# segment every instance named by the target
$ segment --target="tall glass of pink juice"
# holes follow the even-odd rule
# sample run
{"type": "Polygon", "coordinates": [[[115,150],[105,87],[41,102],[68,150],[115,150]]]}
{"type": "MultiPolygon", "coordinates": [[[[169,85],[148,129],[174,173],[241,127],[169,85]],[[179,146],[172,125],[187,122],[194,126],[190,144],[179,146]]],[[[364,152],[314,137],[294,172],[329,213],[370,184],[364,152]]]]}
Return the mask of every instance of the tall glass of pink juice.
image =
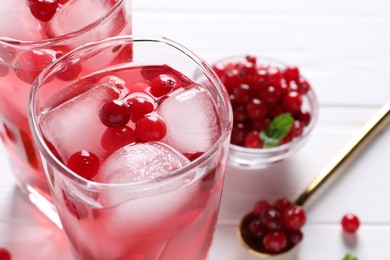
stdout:
{"type": "MultiPolygon", "coordinates": [[[[72,49],[85,43],[102,39],[112,36],[131,34],[131,0],[2,0],[0,11],[0,137],[8,153],[12,169],[20,188],[41,211],[58,224],[58,216],[55,211],[39,157],[38,151],[33,143],[27,120],[27,101],[31,85],[38,74],[50,63],[72,49]]],[[[71,81],[79,72],[80,68],[76,66],[62,68],[63,73],[58,74],[57,79],[64,84],[71,81]]],[[[117,52],[130,52],[121,48],[117,52]]]]}
{"type": "Polygon", "coordinates": [[[45,70],[33,84],[29,106],[29,118],[34,137],[40,151],[55,204],[76,259],[126,259],[139,260],[206,259],[211,243],[217,219],[224,179],[224,174],[232,123],[232,114],[227,93],[210,67],[198,56],[184,47],[168,39],[158,38],[141,39],[128,36],[112,38],[86,45],[63,56],[45,70]],[[57,79],[64,67],[71,68],[75,66],[81,68],[78,76],[67,82],[57,79]],[[133,49],[133,54],[123,54],[118,49],[133,49]]]}

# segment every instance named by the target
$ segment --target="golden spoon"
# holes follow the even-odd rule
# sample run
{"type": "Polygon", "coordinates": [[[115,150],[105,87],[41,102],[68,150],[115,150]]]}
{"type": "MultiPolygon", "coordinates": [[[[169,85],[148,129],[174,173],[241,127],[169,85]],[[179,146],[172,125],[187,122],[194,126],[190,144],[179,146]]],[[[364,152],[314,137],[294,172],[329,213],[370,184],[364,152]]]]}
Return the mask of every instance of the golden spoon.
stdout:
{"type": "MultiPolygon", "coordinates": [[[[389,123],[390,117],[390,101],[388,101],[354,136],[339,152],[320,172],[317,177],[313,180],[297,198],[294,202],[295,205],[303,206],[313,195],[318,189],[324,185],[329,178],[345,168],[360,151],[389,123]]],[[[251,220],[255,218],[254,214],[251,212],[243,217],[239,226],[238,233],[239,238],[243,246],[251,253],[256,256],[263,257],[270,257],[278,255],[283,255],[291,251],[291,249],[278,254],[268,254],[264,252],[260,252],[253,243],[253,239],[249,237],[249,233],[245,231],[245,227],[247,227],[251,220]]]]}

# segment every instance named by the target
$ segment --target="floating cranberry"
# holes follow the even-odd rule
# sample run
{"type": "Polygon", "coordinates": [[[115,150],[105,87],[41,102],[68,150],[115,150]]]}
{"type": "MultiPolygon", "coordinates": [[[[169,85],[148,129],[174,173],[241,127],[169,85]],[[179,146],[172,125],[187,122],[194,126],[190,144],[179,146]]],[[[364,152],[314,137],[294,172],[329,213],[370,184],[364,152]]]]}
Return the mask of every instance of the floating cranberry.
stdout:
{"type": "Polygon", "coordinates": [[[31,12],[34,17],[43,22],[46,22],[50,21],[56,12],[58,7],[58,3],[57,0],[28,0],[29,4],[29,7],[31,12]]]}
{"type": "Polygon", "coordinates": [[[14,69],[17,76],[23,81],[31,85],[37,77],[44,69],[46,67],[55,60],[55,55],[51,51],[43,50],[30,50],[22,53],[16,62],[15,69],[14,69]]]}
{"type": "Polygon", "coordinates": [[[350,213],[345,215],[344,215],[341,222],[342,227],[345,233],[356,233],[360,226],[360,221],[358,217],[355,215],[350,213]]]}
{"type": "Polygon", "coordinates": [[[151,89],[150,90],[151,94],[156,97],[160,97],[165,95],[171,92],[175,89],[181,86],[180,82],[176,80],[176,78],[170,75],[166,74],[161,74],[156,77],[150,82],[151,89]]]}
{"type": "Polygon", "coordinates": [[[131,116],[131,121],[135,123],[145,115],[152,112],[154,109],[154,105],[150,99],[141,96],[137,96],[129,99],[127,102],[129,104],[131,116]]]}
{"type": "Polygon", "coordinates": [[[99,112],[99,116],[101,121],[105,126],[110,127],[124,126],[125,125],[129,122],[130,118],[130,113],[128,105],[124,102],[120,100],[113,100],[107,102],[103,104],[99,112]]]}
{"type": "Polygon", "coordinates": [[[284,211],[283,218],[283,223],[285,227],[291,230],[298,230],[302,228],[306,221],[306,215],[304,210],[299,206],[292,206],[284,211]]]}
{"type": "Polygon", "coordinates": [[[118,149],[129,144],[136,142],[136,138],[133,129],[127,126],[122,126],[124,127],[111,127],[106,129],[102,136],[101,140],[101,144],[104,149],[108,151],[113,151],[118,149]]]}
{"type": "Polygon", "coordinates": [[[56,75],[58,79],[65,81],[70,81],[76,79],[76,78],[80,73],[82,69],[82,67],[80,63],[69,63],[63,67],[56,75]]]}
{"type": "Polygon", "coordinates": [[[263,242],[265,249],[269,251],[274,253],[279,252],[286,248],[287,244],[287,238],[285,233],[281,231],[271,231],[266,234],[263,239],[263,242]]]}
{"type": "Polygon", "coordinates": [[[0,260],[11,260],[11,254],[8,250],[4,248],[0,248],[0,260]]]}
{"type": "Polygon", "coordinates": [[[59,4],[62,4],[63,5],[70,1],[71,0],[57,0],[59,4]]]}
{"type": "Polygon", "coordinates": [[[162,139],[166,134],[167,129],[164,120],[160,117],[156,115],[149,114],[137,121],[135,131],[136,137],[142,141],[157,141],[162,139]]]}
{"type": "Polygon", "coordinates": [[[89,180],[93,178],[98,172],[100,165],[100,161],[98,157],[93,153],[85,150],[83,150],[73,154],[68,160],[67,167],[78,174],[82,177],[89,180]]]}

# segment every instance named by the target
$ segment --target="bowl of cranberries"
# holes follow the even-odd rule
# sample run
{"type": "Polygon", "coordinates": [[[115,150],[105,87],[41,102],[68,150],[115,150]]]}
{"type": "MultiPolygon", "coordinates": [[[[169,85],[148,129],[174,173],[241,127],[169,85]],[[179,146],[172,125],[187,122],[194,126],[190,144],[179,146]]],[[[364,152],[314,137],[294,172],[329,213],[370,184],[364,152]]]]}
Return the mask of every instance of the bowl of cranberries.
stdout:
{"type": "Polygon", "coordinates": [[[276,60],[255,56],[248,55],[228,58],[216,62],[212,67],[221,80],[229,94],[233,110],[233,127],[230,144],[229,163],[236,166],[257,169],[264,168],[271,164],[284,159],[294,153],[305,143],[315,124],[318,114],[318,103],[315,93],[306,78],[302,76],[298,67],[287,65],[276,60]]]}

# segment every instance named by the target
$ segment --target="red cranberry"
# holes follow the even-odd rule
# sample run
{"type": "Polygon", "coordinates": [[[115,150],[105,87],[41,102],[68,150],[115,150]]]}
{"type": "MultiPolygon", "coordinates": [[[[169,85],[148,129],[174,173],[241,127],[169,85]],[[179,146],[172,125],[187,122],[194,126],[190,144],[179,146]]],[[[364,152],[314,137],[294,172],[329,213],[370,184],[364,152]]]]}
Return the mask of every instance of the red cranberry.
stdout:
{"type": "Polygon", "coordinates": [[[280,87],[278,87],[271,85],[266,86],[262,87],[260,94],[260,98],[269,104],[278,104],[278,103],[280,100],[282,95],[282,91],[280,87]]]}
{"type": "Polygon", "coordinates": [[[298,82],[300,75],[299,69],[298,68],[293,66],[290,66],[286,68],[285,69],[283,72],[283,76],[286,81],[289,82],[293,81],[298,82]]]}
{"type": "Polygon", "coordinates": [[[279,69],[280,68],[274,67],[269,67],[267,68],[268,80],[268,84],[273,86],[278,87],[281,85],[282,75],[282,74],[279,69]]]}
{"type": "Polygon", "coordinates": [[[343,230],[347,233],[356,233],[360,226],[360,222],[358,217],[356,215],[352,214],[349,213],[349,214],[344,215],[341,222],[343,230]]]}
{"type": "Polygon", "coordinates": [[[181,83],[174,78],[173,76],[166,74],[161,74],[156,77],[150,82],[151,89],[150,90],[151,94],[156,97],[160,97],[165,95],[171,92],[175,89],[181,86],[181,83]]]}
{"type": "Polygon", "coordinates": [[[38,76],[44,69],[46,67],[55,60],[54,56],[50,51],[44,50],[30,50],[22,53],[16,62],[15,69],[15,74],[23,81],[31,85],[38,76]]]}
{"type": "Polygon", "coordinates": [[[260,216],[260,220],[263,226],[268,230],[279,230],[282,226],[282,217],[280,213],[274,208],[273,207],[269,207],[262,211],[261,215],[260,216]]]}
{"type": "Polygon", "coordinates": [[[247,84],[240,84],[233,89],[233,94],[235,97],[235,101],[240,104],[244,104],[249,101],[249,100],[251,96],[251,90],[249,85],[247,84]]]}
{"type": "Polygon", "coordinates": [[[303,238],[303,233],[299,230],[290,230],[287,232],[288,242],[293,246],[299,243],[303,238]]]}
{"type": "Polygon", "coordinates": [[[250,148],[261,148],[263,145],[263,143],[259,136],[259,132],[255,130],[254,131],[248,132],[245,136],[244,142],[244,146],[250,148]]]}
{"type": "Polygon", "coordinates": [[[247,129],[246,125],[241,123],[238,123],[234,125],[232,131],[230,143],[241,146],[245,145],[244,144],[246,129],[247,129]]]}
{"type": "Polygon", "coordinates": [[[160,140],[166,135],[166,131],[167,131],[165,123],[162,118],[156,115],[154,115],[150,114],[145,116],[139,120],[136,124],[135,133],[137,138],[143,141],[156,141],[160,140]]]}
{"type": "Polygon", "coordinates": [[[249,231],[252,236],[253,237],[257,239],[262,239],[265,233],[265,231],[260,222],[258,219],[253,219],[249,224],[249,231]]]}
{"type": "Polygon", "coordinates": [[[93,178],[98,172],[100,165],[100,161],[98,157],[94,154],[85,150],[83,150],[73,154],[68,160],[67,164],[68,168],[80,175],[82,177],[89,180],[93,178]]]}
{"type": "Polygon", "coordinates": [[[287,238],[285,233],[281,231],[271,231],[266,234],[263,239],[263,243],[266,250],[274,253],[279,252],[286,248],[287,244],[287,238]]]}
{"type": "Polygon", "coordinates": [[[293,203],[289,200],[286,198],[279,198],[273,203],[273,207],[277,209],[279,212],[279,213],[283,215],[285,210],[293,206],[293,203]]]}
{"type": "Polygon", "coordinates": [[[65,81],[70,81],[76,79],[76,78],[80,73],[82,69],[82,67],[80,63],[69,63],[64,67],[63,67],[61,71],[59,71],[56,75],[58,79],[65,81]]]}
{"type": "Polygon", "coordinates": [[[293,114],[299,113],[301,108],[302,103],[302,99],[300,94],[299,93],[295,91],[292,91],[283,97],[282,103],[284,110],[293,114]]]}
{"type": "Polygon", "coordinates": [[[291,130],[290,130],[293,137],[298,137],[302,135],[304,131],[304,126],[302,122],[298,120],[294,120],[291,130]]]}
{"type": "Polygon", "coordinates": [[[99,116],[101,121],[105,126],[110,127],[124,126],[125,125],[129,122],[130,118],[130,113],[128,105],[124,102],[119,100],[113,100],[107,102],[103,104],[99,112],[99,116]]]}
{"type": "Polygon", "coordinates": [[[311,116],[310,112],[301,112],[299,115],[299,119],[303,124],[304,126],[308,126],[310,124],[311,120],[311,116]]]}
{"type": "Polygon", "coordinates": [[[11,254],[8,250],[4,248],[0,248],[0,260],[11,260],[11,254]]]}
{"type": "Polygon", "coordinates": [[[298,230],[302,228],[306,221],[306,215],[304,209],[299,206],[292,206],[284,211],[283,218],[283,223],[285,227],[291,230],[298,230]]]}
{"type": "Polygon", "coordinates": [[[141,96],[138,96],[131,98],[126,102],[129,104],[131,116],[131,121],[135,123],[136,122],[145,115],[152,112],[154,109],[154,104],[147,98],[141,96]]]}
{"type": "Polygon", "coordinates": [[[101,140],[101,144],[104,149],[108,151],[113,151],[118,149],[129,144],[136,142],[136,138],[133,129],[127,126],[122,126],[124,127],[111,127],[106,129],[102,136],[101,140]]]}
{"type": "Polygon", "coordinates": [[[233,112],[233,121],[236,123],[242,122],[246,121],[248,117],[246,111],[246,109],[242,106],[236,106],[233,112]]]}
{"type": "Polygon", "coordinates": [[[228,92],[228,93],[232,94],[236,86],[238,86],[242,83],[243,83],[242,79],[237,70],[229,70],[231,71],[226,71],[221,77],[221,79],[224,85],[228,92]]]}
{"type": "Polygon", "coordinates": [[[253,100],[252,98],[246,106],[246,111],[248,116],[253,120],[264,120],[266,116],[268,111],[268,107],[267,106],[262,100],[255,98],[253,100]]]}
{"type": "Polygon", "coordinates": [[[257,217],[260,217],[263,211],[271,206],[270,205],[267,200],[261,200],[257,202],[256,203],[254,207],[253,212],[257,217]]]}
{"type": "Polygon", "coordinates": [[[309,91],[311,88],[310,84],[305,80],[304,79],[300,79],[297,83],[298,87],[298,90],[301,95],[306,95],[309,91]]]}
{"type": "Polygon", "coordinates": [[[255,72],[257,73],[252,74],[250,79],[248,80],[252,85],[255,90],[261,90],[261,87],[266,86],[266,84],[268,80],[268,75],[266,70],[264,69],[259,69],[255,72]]]}
{"type": "Polygon", "coordinates": [[[29,4],[29,7],[32,14],[35,18],[43,22],[47,22],[50,21],[56,12],[58,7],[58,3],[57,0],[28,0],[29,4]]]}
{"type": "Polygon", "coordinates": [[[62,4],[63,5],[70,1],[71,0],[57,0],[59,4],[62,4]]]}

